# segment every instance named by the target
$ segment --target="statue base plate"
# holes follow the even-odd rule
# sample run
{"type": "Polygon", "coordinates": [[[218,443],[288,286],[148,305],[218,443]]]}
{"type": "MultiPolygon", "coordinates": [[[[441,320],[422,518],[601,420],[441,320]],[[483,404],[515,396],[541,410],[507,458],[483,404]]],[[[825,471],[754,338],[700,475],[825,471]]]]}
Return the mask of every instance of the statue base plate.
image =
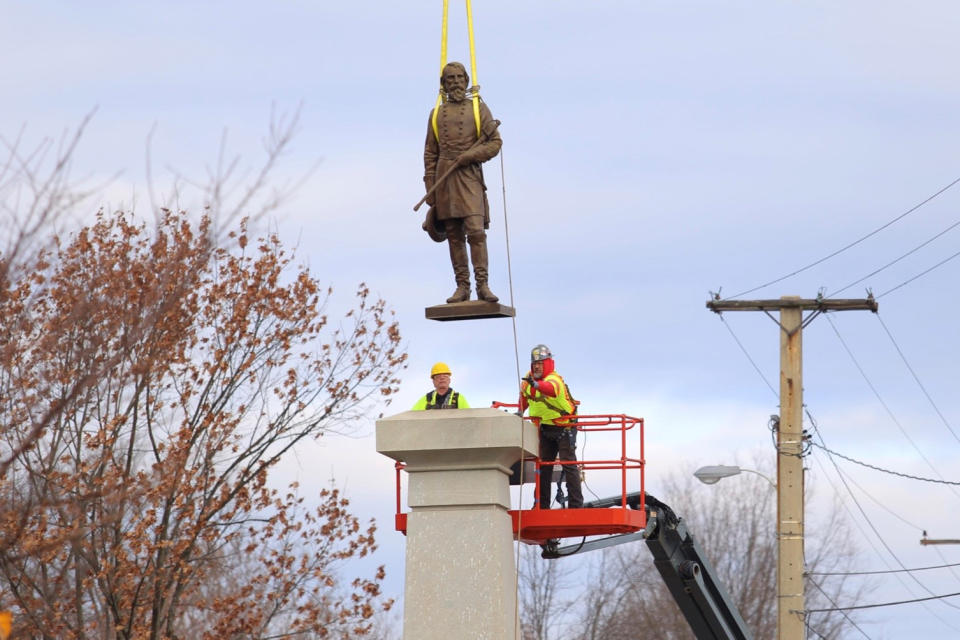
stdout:
{"type": "Polygon", "coordinates": [[[515,317],[515,308],[506,305],[476,300],[462,302],[442,304],[425,308],[425,318],[440,321],[450,321],[515,317]]]}

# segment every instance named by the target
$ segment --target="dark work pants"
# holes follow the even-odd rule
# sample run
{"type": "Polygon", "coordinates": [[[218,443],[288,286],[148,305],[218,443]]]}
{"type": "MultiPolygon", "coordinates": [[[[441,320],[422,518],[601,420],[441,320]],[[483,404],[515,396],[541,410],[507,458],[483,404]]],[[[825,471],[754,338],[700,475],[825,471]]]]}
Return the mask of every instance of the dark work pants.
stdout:
{"type": "MultiPolygon", "coordinates": [[[[551,462],[558,459],[563,460],[576,461],[576,427],[565,428],[549,425],[541,425],[539,442],[540,448],[540,458],[542,462],[551,462]]],[[[580,471],[578,465],[562,465],[563,472],[562,476],[567,486],[568,502],[568,508],[580,508],[583,504],[583,497],[581,488],[580,471]]],[[[539,487],[540,493],[540,508],[549,509],[552,495],[551,486],[554,465],[541,466],[539,487]]]]}

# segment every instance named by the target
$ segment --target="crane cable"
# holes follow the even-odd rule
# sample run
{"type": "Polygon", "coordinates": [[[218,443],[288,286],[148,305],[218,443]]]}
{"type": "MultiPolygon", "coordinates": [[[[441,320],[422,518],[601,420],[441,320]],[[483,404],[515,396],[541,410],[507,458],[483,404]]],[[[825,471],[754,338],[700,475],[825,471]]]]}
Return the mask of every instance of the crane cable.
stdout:
{"type": "MultiPolygon", "coordinates": [[[[503,213],[509,288],[510,306],[515,309],[510,247],[506,197],[505,174],[503,152],[501,147],[500,158],[500,164],[503,213]]],[[[524,422],[521,415],[520,427],[521,445],[521,455],[519,467],[519,478],[517,520],[517,535],[522,531],[522,523],[523,507],[522,500],[525,477],[525,459],[524,422]]],[[[521,544],[517,544],[515,556],[515,626],[519,629],[519,613],[520,587],[519,583],[520,565],[520,552],[521,544]]],[[[512,325],[517,385],[519,389],[521,376],[516,315],[511,317],[512,325]]]]}

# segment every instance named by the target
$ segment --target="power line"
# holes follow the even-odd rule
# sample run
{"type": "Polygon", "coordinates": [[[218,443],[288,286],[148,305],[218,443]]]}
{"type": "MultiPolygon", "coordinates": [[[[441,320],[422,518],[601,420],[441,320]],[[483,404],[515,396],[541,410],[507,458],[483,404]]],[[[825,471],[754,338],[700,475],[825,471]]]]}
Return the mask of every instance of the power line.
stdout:
{"type": "Polygon", "coordinates": [[[894,570],[880,570],[852,572],[818,572],[814,571],[806,572],[806,575],[835,576],[877,575],[882,574],[900,573],[905,572],[931,570],[954,567],[960,566],[960,563],[951,563],[931,566],[894,570]]]}
{"type": "Polygon", "coordinates": [[[930,460],[926,457],[906,431],[882,397],[867,375],[843,338],[840,334],[835,324],[831,318],[827,316],[828,321],[840,342],[869,387],[873,392],[877,399],[886,411],[888,415],[917,453],[938,477],[943,481],[943,476],[930,460]]]}
{"type": "Polygon", "coordinates": [[[933,483],[949,485],[960,486],[960,482],[934,479],[916,476],[879,467],[850,457],[831,450],[824,446],[815,442],[811,442],[812,446],[818,447],[831,454],[858,465],[889,474],[909,479],[933,483]]]}
{"type": "Polygon", "coordinates": [[[725,327],[733,338],[754,369],[766,385],[775,396],[779,399],[779,393],[774,388],[764,375],[756,363],[747,351],[742,343],[733,331],[729,324],[725,321],[723,314],[718,314],[725,327]]]}
{"type": "Polygon", "coordinates": [[[921,532],[926,530],[922,527],[917,525],[909,521],[905,518],[892,510],[886,503],[878,499],[857,482],[851,477],[847,475],[847,479],[879,507],[905,524],[921,532]]]}
{"type": "Polygon", "coordinates": [[[809,582],[814,585],[835,609],[841,613],[846,620],[864,636],[867,640],[871,640],[870,638],[842,608],[838,608],[837,604],[823,588],[807,574],[809,582]]]}
{"type": "MultiPolygon", "coordinates": [[[[899,560],[879,534],[848,485],[847,479],[835,461],[828,454],[828,459],[834,467],[844,487],[859,510],[862,516],[880,542],[884,545],[892,557],[903,567],[904,565],[899,560]]],[[[863,539],[868,543],[883,563],[889,567],[888,561],[878,548],[872,539],[863,528],[860,522],[853,515],[845,500],[841,500],[843,507],[851,517],[850,519],[860,531],[863,539]]],[[[934,617],[946,626],[958,632],[960,630],[938,614],[927,603],[923,603],[924,608],[934,617]]],[[[895,573],[893,577],[913,596],[915,594],[909,585],[899,574],[895,573]]],[[[836,494],[840,497],[840,492],[824,469],[824,477],[830,484],[836,494]]],[[[929,593],[931,593],[908,569],[904,568],[910,577],[929,593]]],[[[807,414],[811,421],[818,436],[823,439],[815,422],[808,410],[807,414]]],[[[820,458],[815,457],[816,462],[822,465],[820,458]]],[[[876,501],[868,492],[867,496],[876,501]]]]}
{"type": "Polygon", "coordinates": [[[777,283],[807,270],[853,247],[883,230],[912,213],[960,182],[960,177],[953,181],[935,193],[885,224],[855,241],[808,265],[790,273],[766,283],[728,297],[727,300],[739,297],[777,283]]]}
{"type": "MultiPolygon", "coordinates": [[[[821,468],[827,481],[840,501],[850,520],[861,533],[861,539],[865,540],[871,547],[881,561],[889,568],[889,563],[866,530],[850,508],[842,493],[828,474],[827,469],[819,456],[813,458],[821,468]]],[[[852,494],[848,486],[843,486],[852,497],[856,503],[856,499],[852,494]]],[[[909,590],[909,587],[898,576],[898,580],[900,580],[902,585],[909,590]]],[[[827,459],[834,465],[837,465],[828,455],[827,459]]],[[[875,498],[869,494],[865,494],[869,497],[876,502],[875,498]]],[[[839,466],[834,468],[840,474],[839,466]]],[[[847,479],[852,481],[852,477],[847,479]]]]}
{"type": "Polygon", "coordinates": [[[844,291],[881,272],[919,250],[956,227],[960,225],[960,221],[957,221],[945,229],[911,250],[892,261],[855,281],[843,287],[832,293],[830,297],[835,297],[844,291]]]}
{"type": "Polygon", "coordinates": [[[858,605],[846,607],[840,607],[816,609],[808,609],[801,612],[805,614],[814,613],[836,611],[844,611],[891,606],[939,599],[943,599],[953,597],[960,596],[960,592],[945,594],[935,595],[928,597],[899,601],[884,603],[879,603],[864,605],[858,605]]]}
{"type": "MultiPolygon", "coordinates": [[[[942,561],[946,563],[947,559],[939,548],[938,546],[934,546],[935,551],[942,561]]],[[[960,581],[960,576],[958,576],[957,572],[951,567],[949,570],[952,575],[960,581]]]]}
{"type": "Polygon", "coordinates": [[[917,375],[913,368],[907,360],[905,355],[893,337],[890,331],[878,314],[876,315],[880,323],[889,338],[909,371],[925,396],[943,423],[957,441],[960,442],[960,438],[954,430],[944,415],[934,401],[917,375]]]}
{"type": "MultiPolygon", "coordinates": [[[[840,479],[861,515],[876,537],[889,554],[902,569],[906,570],[906,566],[883,537],[851,490],[844,475],[833,457],[829,456],[828,458],[833,465],[840,479]]],[[[936,595],[911,572],[907,571],[907,573],[910,577],[918,586],[931,595],[936,595]]],[[[825,446],[825,442],[821,433],[817,425],[808,412],[808,416],[811,418],[812,425],[817,436],[821,439],[821,443],[825,446]]],[[[943,623],[956,631],[960,630],[942,618],[929,608],[928,611],[943,623]]],[[[948,603],[944,603],[954,608],[960,608],[955,605],[948,603]]]]}
{"type": "Polygon", "coordinates": [[[932,271],[953,259],[960,256],[960,252],[957,252],[926,270],[922,272],[902,283],[876,296],[878,299],[908,284],[932,271]]]}
{"type": "Polygon", "coordinates": [[[804,621],[805,627],[808,632],[814,634],[821,640],[830,640],[820,632],[811,626],[808,621],[804,621]]]}

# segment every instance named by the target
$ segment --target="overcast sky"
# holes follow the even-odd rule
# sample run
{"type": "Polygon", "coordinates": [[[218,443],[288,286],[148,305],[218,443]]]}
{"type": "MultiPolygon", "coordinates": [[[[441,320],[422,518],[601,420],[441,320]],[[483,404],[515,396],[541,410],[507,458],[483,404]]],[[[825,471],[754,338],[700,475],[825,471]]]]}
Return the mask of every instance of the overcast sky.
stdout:
{"type": "MultiPolygon", "coordinates": [[[[648,488],[657,495],[658,477],[697,466],[774,457],[766,423],[777,407],[778,327],[763,313],[726,313],[722,319],[704,308],[711,291],[734,296],[802,269],[883,227],[960,177],[958,150],[960,8],[953,2],[675,2],[474,1],[479,83],[494,116],[502,121],[503,153],[484,167],[491,196],[491,288],[510,303],[504,200],[509,229],[517,339],[524,371],[531,346],[546,342],[585,412],[633,414],[647,419],[648,488]]],[[[395,308],[411,358],[400,395],[386,413],[404,410],[429,388],[428,369],[438,359],[451,364],[455,386],[476,406],[516,397],[514,325],[508,320],[437,324],[423,319],[423,308],[443,301],[455,288],[444,246],[429,241],[411,207],[421,195],[422,145],[439,75],[440,2],[11,2],[3,2],[0,134],[34,144],[74,128],[95,108],[72,171],[90,185],[110,181],[81,217],[101,206],[150,210],[145,167],[149,153],[156,189],[167,190],[176,174],[201,178],[216,163],[222,140],[244,167],[257,167],[272,114],[300,112],[299,133],[274,178],[280,185],[316,168],[270,222],[343,304],[361,280],[395,308]]],[[[878,296],[880,313],[853,311],[818,317],[803,331],[805,400],[829,449],[904,474],[960,482],[960,397],[956,392],[960,334],[956,327],[958,258],[909,281],[959,251],[957,229],[928,242],[960,219],[959,184],[833,258],[740,298],[831,295],[915,249],[908,257],[839,293],[843,297],[878,296]]],[[[855,526],[864,571],[960,563],[960,548],[920,546],[921,528],[934,538],[960,538],[958,488],[901,478],[835,459],[843,473],[868,493],[855,493],[869,523],[844,488],[827,453],[815,448],[808,460],[808,483],[820,500],[842,499],[855,526]]],[[[393,463],[374,452],[372,421],[356,425],[357,438],[330,438],[300,450],[282,474],[320,485],[332,476],[347,488],[360,515],[379,519],[381,552],[394,594],[401,590],[403,538],[392,530],[393,463]]],[[[960,637],[960,598],[872,610],[863,629],[872,638],[960,637]]],[[[864,605],[960,592],[960,570],[916,573],[923,585],[886,576],[864,605]]],[[[462,5],[453,2],[449,58],[469,62],[462,5]]],[[[182,206],[200,207],[185,191],[182,206]]]]}

